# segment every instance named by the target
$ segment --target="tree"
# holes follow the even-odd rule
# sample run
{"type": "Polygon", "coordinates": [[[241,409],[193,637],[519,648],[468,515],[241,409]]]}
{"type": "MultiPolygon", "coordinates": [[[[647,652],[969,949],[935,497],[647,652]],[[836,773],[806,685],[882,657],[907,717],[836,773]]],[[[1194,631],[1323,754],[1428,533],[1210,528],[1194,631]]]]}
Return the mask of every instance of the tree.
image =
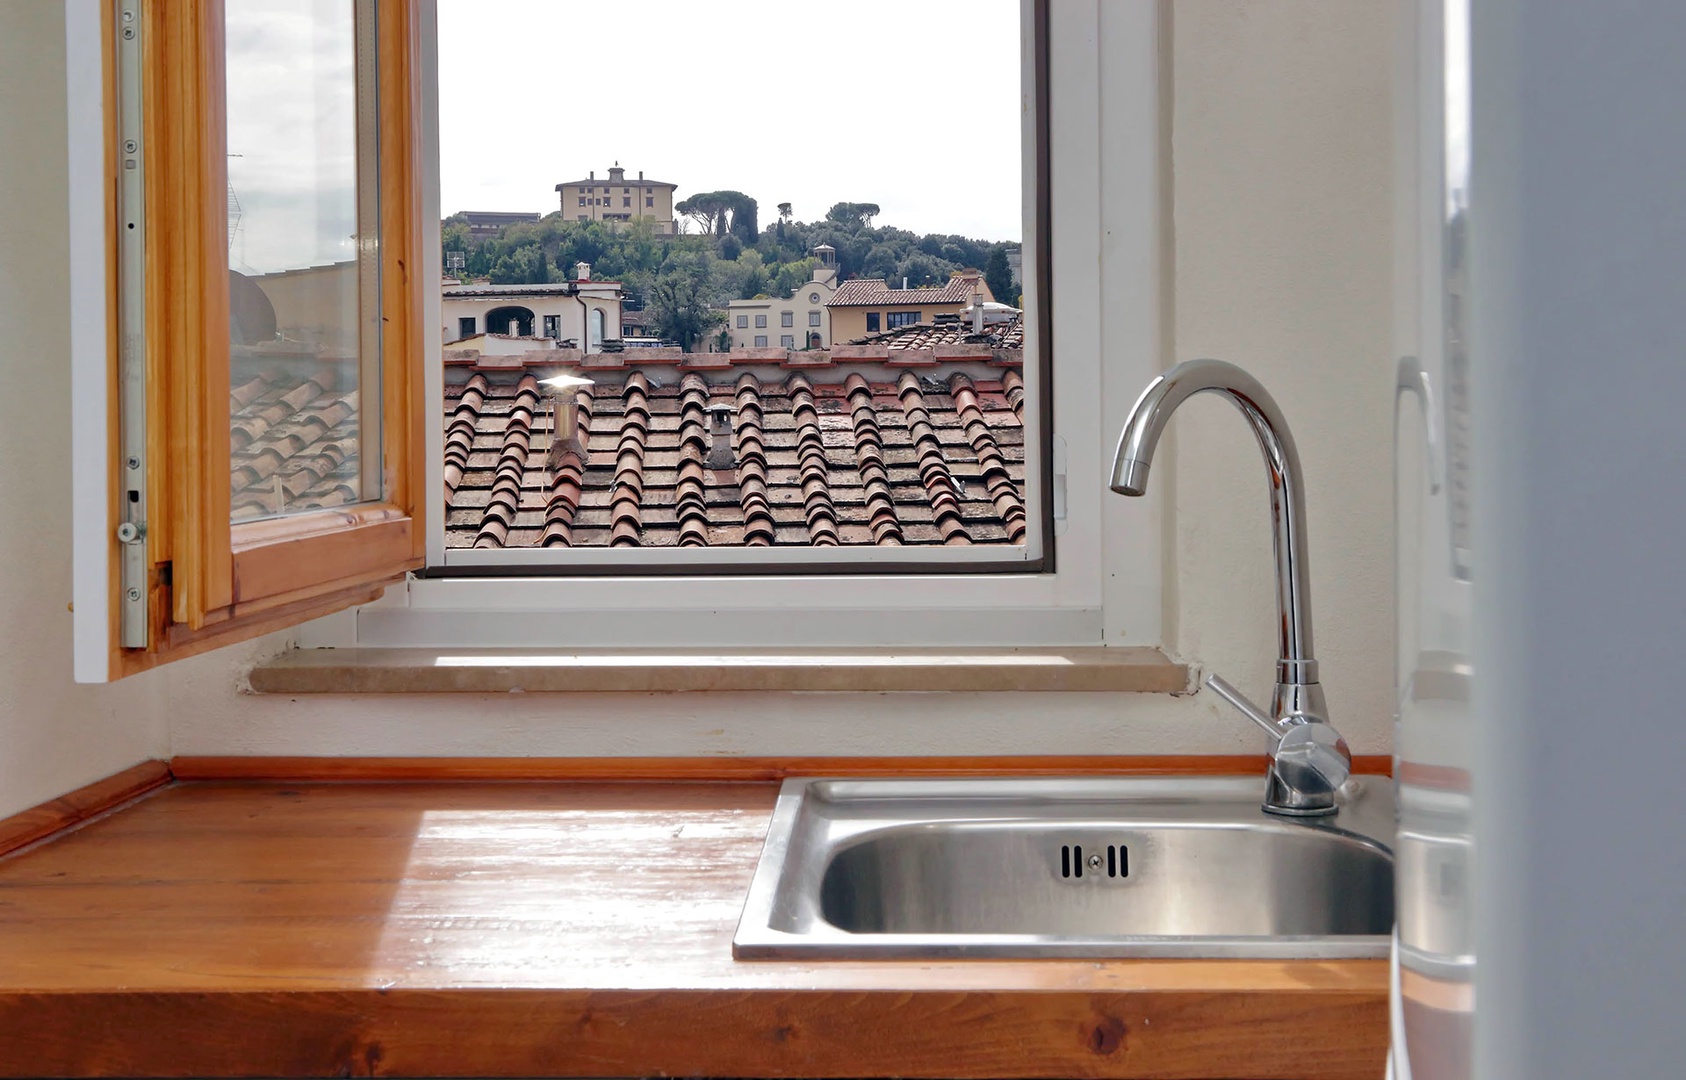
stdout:
{"type": "Polygon", "coordinates": [[[758,241],[759,229],[757,220],[758,202],[751,197],[734,189],[696,194],[675,204],[675,209],[698,223],[704,231],[717,237],[736,235],[741,243],[752,246],[758,241]]]}
{"type": "Polygon", "coordinates": [[[710,309],[711,267],[705,256],[689,252],[682,252],[674,255],[649,288],[648,309],[661,336],[679,342],[688,352],[702,341],[711,330],[723,322],[725,313],[710,309]]]}
{"type": "Polygon", "coordinates": [[[777,205],[779,220],[781,224],[788,223],[792,220],[793,211],[791,202],[782,202],[777,205]]]}
{"type": "Polygon", "coordinates": [[[826,216],[828,221],[858,230],[872,227],[870,221],[880,213],[880,207],[873,203],[839,202],[831,207],[826,216]]]}
{"type": "Polygon", "coordinates": [[[992,249],[984,269],[984,281],[998,302],[1010,304],[1014,303],[1013,277],[1005,246],[998,246],[992,249]]]}

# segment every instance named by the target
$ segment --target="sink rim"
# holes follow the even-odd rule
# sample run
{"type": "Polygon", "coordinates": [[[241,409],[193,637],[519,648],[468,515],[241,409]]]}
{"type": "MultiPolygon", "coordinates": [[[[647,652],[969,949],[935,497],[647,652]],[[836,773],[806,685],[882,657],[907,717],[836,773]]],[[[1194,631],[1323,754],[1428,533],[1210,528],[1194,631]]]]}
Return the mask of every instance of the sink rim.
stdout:
{"type": "MultiPolygon", "coordinates": [[[[1264,814],[1259,805],[1263,784],[1257,776],[1201,777],[863,779],[844,777],[797,777],[784,780],[732,944],[737,959],[1066,959],[1191,958],[1217,959],[1376,959],[1388,956],[1391,934],[1218,936],[1212,935],[1141,935],[854,933],[815,919],[800,932],[778,928],[774,916],[804,806],[820,817],[826,807],[865,807],[876,802],[938,806],[944,801],[967,800],[974,810],[966,818],[975,822],[977,802],[1088,805],[1103,803],[1123,809],[1133,803],[1211,807],[1214,822],[1163,822],[1171,827],[1205,826],[1305,830],[1334,834],[1377,850],[1394,864],[1392,784],[1384,777],[1363,777],[1345,794],[1340,815],[1318,819],[1288,819],[1264,814]]],[[[836,852],[874,835],[946,820],[941,813],[917,817],[905,814],[895,818],[866,818],[824,847],[818,875],[836,852]]],[[[1026,821],[1024,813],[1008,813],[1004,804],[1003,821],[1026,821]]],[[[814,866],[793,868],[813,876],[814,866]]]]}

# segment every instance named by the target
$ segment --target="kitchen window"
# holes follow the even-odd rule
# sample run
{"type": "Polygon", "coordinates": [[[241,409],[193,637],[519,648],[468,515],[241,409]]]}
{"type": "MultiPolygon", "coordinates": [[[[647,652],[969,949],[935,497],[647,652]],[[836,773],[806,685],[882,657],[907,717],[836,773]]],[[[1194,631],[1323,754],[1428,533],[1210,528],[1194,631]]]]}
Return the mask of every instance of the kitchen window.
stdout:
{"type": "MultiPolygon", "coordinates": [[[[732,640],[854,640],[1157,641],[1158,530],[1138,528],[1115,535],[1102,526],[1101,469],[1107,434],[1158,365],[1153,293],[1155,198],[1154,16],[1151,9],[1026,4],[1020,7],[1024,69],[1053,81],[1055,110],[1029,80],[1026,147],[1053,146],[1062,168],[1050,174],[1044,150],[1025,157],[1024,289],[1027,317],[1021,423],[1036,460],[1018,494],[1026,519],[1026,542],[1003,563],[990,551],[970,564],[954,562],[959,544],[875,549],[866,560],[772,544],[755,553],[757,571],[746,571],[741,552],[681,549],[591,552],[591,558],[559,563],[555,552],[446,547],[438,504],[415,531],[426,538],[426,567],[353,619],[357,642],[396,644],[451,635],[467,644],[560,642],[589,630],[591,642],[695,640],[689,612],[726,612],[725,633],[732,640]],[[1115,239],[1104,276],[1094,224],[1098,219],[1115,239]],[[1047,383],[1039,350],[1058,342],[1057,380],[1047,383]],[[1039,303],[1050,276],[1062,299],[1053,317],[1039,303]],[[1045,33],[1062,62],[1047,66],[1032,43],[1045,33]],[[802,590],[804,621],[787,619],[791,588],[802,590]],[[1103,200],[1099,164],[1105,146],[1114,154],[1103,200]],[[1100,71],[1101,49],[1132,62],[1100,71]],[[1094,103],[1103,99],[1115,105],[1103,129],[1094,103]]],[[[426,380],[422,408],[407,422],[425,446],[409,512],[487,452],[472,441],[460,460],[449,432],[451,418],[440,356],[441,335],[406,320],[391,329],[392,307],[381,353],[426,380]]],[[[438,154],[403,153],[405,137],[427,146],[437,106],[432,86],[437,38],[415,34],[421,40],[420,125],[409,119],[382,135],[381,184],[415,180],[420,193],[382,203],[383,225],[414,223],[430,252],[413,265],[438,263],[438,154]]],[[[916,372],[904,390],[891,390],[878,408],[915,410],[955,394],[956,383],[916,372]]],[[[658,380],[649,391],[615,380],[616,401],[599,401],[596,416],[645,407],[671,389],[658,380]]],[[[530,408],[536,447],[549,448],[550,416],[578,402],[547,391],[530,408]]],[[[432,15],[432,0],[379,0],[396,25],[432,15]]],[[[734,468],[740,463],[753,400],[730,401],[734,468]]],[[[815,398],[823,434],[851,414],[845,399],[815,398]]],[[[403,238],[389,228],[381,233],[380,256],[385,268],[403,238]]],[[[382,274],[382,297],[398,292],[403,273],[382,274]]],[[[599,462],[592,446],[587,472],[608,468],[613,484],[613,454],[599,462]]],[[[226,185],[212,180],[197,190],[214,191],[220,221],[226,185]]],[[[510,528],[528,528],[518,490],[510,528]]],[[[805,372],[776,374],[780,387],[797,386],[805,372]]],[[[879,312],[854,324],[877,334],[879,312]]],[[[944,442],[940,454],[952,462],[961,449],[944,442]]],[[[418,311],[440,301],[419,293],[418,311]]],[[[401,62],[397,46],[380,63],[401,62]]],[[[966,478],[968,497],[981,485],[966,478]]],[[[394,389],[387,402],[408,400],[394,389]]]]}

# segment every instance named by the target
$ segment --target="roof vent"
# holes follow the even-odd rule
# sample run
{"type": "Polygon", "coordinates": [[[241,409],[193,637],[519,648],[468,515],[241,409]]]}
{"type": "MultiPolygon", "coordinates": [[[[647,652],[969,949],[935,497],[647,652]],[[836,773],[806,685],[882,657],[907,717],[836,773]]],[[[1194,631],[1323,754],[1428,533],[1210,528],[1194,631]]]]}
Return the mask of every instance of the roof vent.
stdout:
{"type": "Polygon", "coordinates": [[[575,277],[577,281],[584,282],[590,281],[590,275],[591,267],[589,263],[584,261],[580,261],[575,264],[575,277]]]}
{"type": "Polygon", "coordinates": [[[587,464],[589,455],[580,432],[577,392],[579,388],[593,385],[593,380],[566,374],[561,374],[539,382],[550,389],[553,418],[552,439],[545,466],[553,472],[562,467],[571,457],[582,468],[587,464]]]}
{"type": "Polygon", "coordinates": [[[733,414],[732,406],[724,404],[709,405],[711,446],[707,463],[709,468],[715,470],[729,470],[735,468],[735,459],[732,446],[732,429],[731,422],[733,414]]]}

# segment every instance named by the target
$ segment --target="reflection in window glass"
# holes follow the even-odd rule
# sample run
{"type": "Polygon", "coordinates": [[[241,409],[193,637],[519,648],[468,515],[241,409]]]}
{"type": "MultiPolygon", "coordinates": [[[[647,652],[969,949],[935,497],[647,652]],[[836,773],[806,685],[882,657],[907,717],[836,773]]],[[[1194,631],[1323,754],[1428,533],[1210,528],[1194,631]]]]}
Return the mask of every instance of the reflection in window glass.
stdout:
{"type": "Polygon", "coordinates": [[[373,73],[373,3],[353,0],[225,0],[230,306],[232,519],[239,522],[380,498],[378,436],[360,405],[361,388],[379,384],[378,266],[372,241],[377,210],[373,73]]]}

